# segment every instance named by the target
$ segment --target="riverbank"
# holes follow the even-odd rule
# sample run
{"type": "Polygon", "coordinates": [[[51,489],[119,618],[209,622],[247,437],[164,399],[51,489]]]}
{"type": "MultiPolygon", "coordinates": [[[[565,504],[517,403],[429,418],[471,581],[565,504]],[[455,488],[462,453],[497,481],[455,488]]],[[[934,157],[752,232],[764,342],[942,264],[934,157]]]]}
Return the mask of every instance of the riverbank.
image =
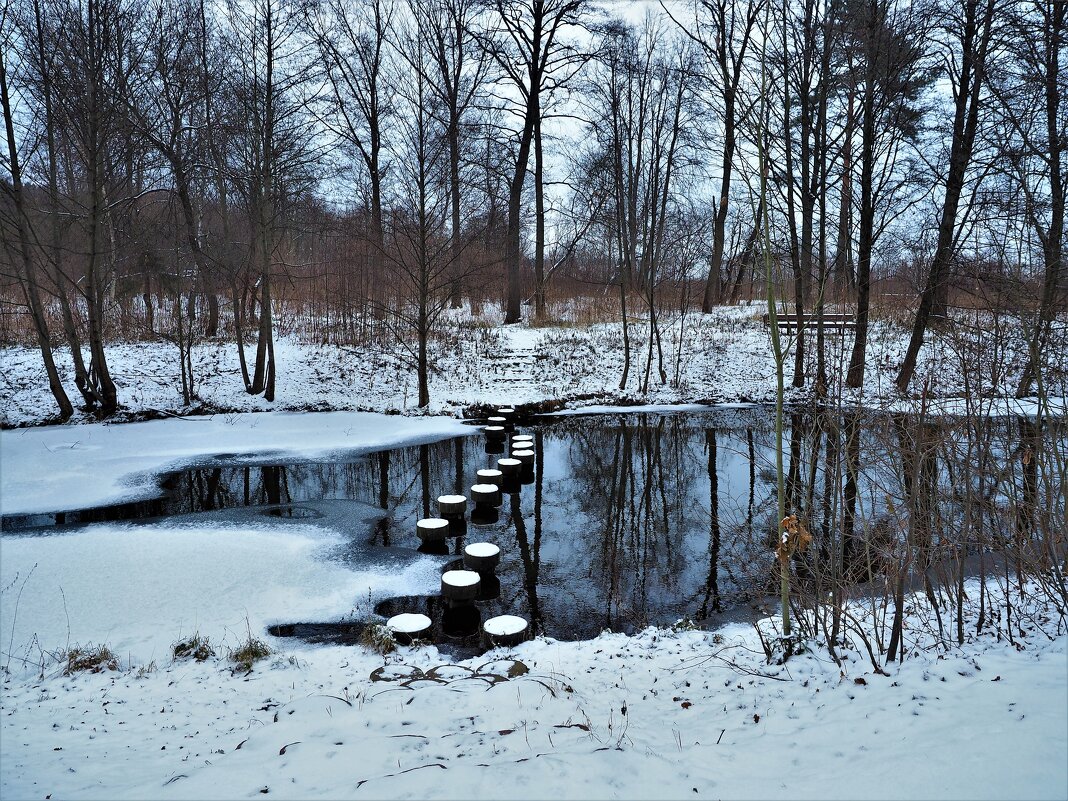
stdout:
{"type": "MultiPolygon", "coordinates": [[[[759,306],[721,307],[708,315],[665,318],[662,340],[664,379],[661,383],[657,356],[648,365],[645,328],[638,322],[631,325],[634,353],[626,387],[619,389],[624,363],[622,328],[619,324],[557,327],[501,326],[458,317],[431,349],[430,406],[419,410],[414,369],[406,354],[393,345],[350,347],[310,343],[295,336],[279,337],[275,349],[278,362],[277,394],[273,403],[244,392],[236,347],[230,342],[205,341],[193,348],[196,401],[185,406],[180,391],[178,350],[163,341],[113,344],[106,349],[122,407],[112,421],[259,411],[359,411],[460,416],[475,406],[532,403],[546,409],[579,408],[590,405],[774,402],[775,392],[774,362],[759,306]]],[[[933,332],[923,350],[911,394],[915,398],[926,390],[928,399],[960,402],[967,396],[974,407],[1013,396],[1026,351],[1020,327],[1002,326],[998,347],[989,346],[990,334],[973,321],[944,332],[933,332]]],[[[907,343],[907,329],[892,320],[876,320],[870,332],[865,389],[843,390],[834,378],[844,376],[852,344],[850,336],[828,336],[827,355],[833,397],[848,405],[887,408],[903,400],[892,383],[907,343]]],[[[4,427],[39,425],[51,421],[54,406],[36,349],[0,348],[0,405],[4,427]]],[[[1068,343],[1057,340],[1048,350],[1044,395],[1061,398],[1068,394],[1068,343]]],[[[75,398],[69,355],[60,347],[55,354],[69,393],[75,398]]],[[[810,397],[811,388],[788,389],[788,399],[799,403],[810,397]]],[[[71,423],[97,422],[91,414],[78,410],[71,423]]],[[[809,375],[814,374],[814,343],[809,343],[809,375]]]]}
{"type": "MultiPolygon", "coordinates": [[[[310,798],[807,798],[1058,799],[1068,795],[1066,637],[1063,623],[1035,609],[1023,610],[1012,644],[995,626],[957,646],[932,645],[920,599],[909,599],[906,659],[874,672],[859,646],[842,648],[838,666],[816,640],[784,664],[767,663],[755,627],[734,625],[714,631],[648,629],[632,637],[607,633],[587,642],[534,641],[455,664],[432,646],[403,647],[385,657],[362,647],[304,647],[273,654],[246,672],[220,654],[201,662],[166,658],[113,671],[67,675],[54,665],[13,667],[1,684],[3,798],[310,798]]],[[[849,610],[869,627],[870,612],[858,601],[849,610]]],[[[773,636],[774,620],[762,623],[764,636],[773,636]]]]}

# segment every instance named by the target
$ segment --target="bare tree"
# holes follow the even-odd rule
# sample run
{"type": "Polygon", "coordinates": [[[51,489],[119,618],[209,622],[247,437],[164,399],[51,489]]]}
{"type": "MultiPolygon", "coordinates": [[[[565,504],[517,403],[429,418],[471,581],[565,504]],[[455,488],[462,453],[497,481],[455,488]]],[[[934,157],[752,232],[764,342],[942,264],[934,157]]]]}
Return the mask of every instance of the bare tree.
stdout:
{"type": "Polygon", "coordinates": [[[119,229],[117,216],[132,209],[135,198],[134,145],[126,109],[131,76],[141,68],[141,55],[136,49],[135,29],[140,8],[121,0],[89,0],[83,5],[62,7],[63,23],[59,40],[53,43],[56,53],[51,84],[54,110],[63,115],[62,121],[78,162],[86,199],[80,218],[84,243],[84,272],[78,286],[85,307],[91,360],[87,378],[100,415],[111,415],[118,407],[117,391],[105,355],[105,318],[115,279],[119,229]]]}
{"type": "Polygon", "coordinates": [[[404,113],[398,116],[397,137],[393,143],[398,171],[390,185],[394,192],[394,203],[386,217],[384,255],[400,285],[400,299],[393,311],[398,323],[398,341],[411,350],[416,366],[419,408],[429,405],[429,340],[437,320],[449,303],[451,284],[463,277],[460,265],[472,235],[460,240],[465,221],[457,217],[453,182],[452,117],[446,107],[448,96],[437,83],[441,57],[435,46],[437,26],[434,20],[413,7],[411,24],[401,27],[395,45],[404,68],[395,77],[396,98],[404,113]],[[414,349],[407,345],[407,331],[414,331],[416,342],[414,349]],[[446,235],[446,220],[451,224],[446,235]]]}
{"type": "Polygon", "coordinates": [[[900,189],[901,152],[903,144],[918,137],[922,113],[918,103],[928,84],[928,76],[924,68],[924,29],[919,19],[908,11],[896,8],[889,0],[854,0],[843,8],[842,26],[854,60],[860,105],[860,206],[857,257],[857,309],[855,335],[846,381],[849,387],[862,387],[865,367],[870,303],[871,263],[877,239],[882,229],[876,215],[887,197],[900,189]]]}
{"type": "Polygon", "coordinates": [[[232,168],[237,176],[237,188],[245,203],[249,233],[249,263],[256,277],[259,302],[259,319],[255,368],[251,381],[245,369],[243,339],[238,330],[238,346],[247,391],[274,401],[276,376],[272,289],[276,264],[281,260],[280,251],[286,220],[294,202],[310,183],[317,155],[313,152],[309,122],[309,92],[314,93],[314,85],[309,79],[309,44],[304,36],[302,7],[288,0],[256,0],[252,4],[232,3],[226,8],[234,48],[238,50],[240,70],[228,86],[241,113],[240,148],[232,168]]]}
{"type": "Polygon", "coordinates": [[[58,131],[60,114],[55,107],[53,81],[56,72],[55,63],[59,53],[52,43],[61,40],[65,14],[60,7],[45,5],[46,0],[32,0],[32,18],[24,22],[27,59],[32,65],[32,75],[27,76],[26,89],[36,102],[38,120],[44,129],[45,156],[48,194],[47,213],[49,221],[47,250],[62,316],[62,329],[71,355],[75,383],[87,408],[95,407],[97,399],[90,384],[82,350],[82,343],[72,306],[72,298],[77,295],[74,272],[63,246],[65,225],[63,221],[70,218],[62,204],[60,185],[61,144],[58,131]]]}
{"type": "Polygon", "coordinates": [[[943,40],[943,77],[950,81],[953,99],[953,115],[950,133],[948,167],[944,177],[943,196],[939,218],[937,243],[915,318],[909,343],[895,382],[899,392],[906,392],[914,373],[930,317],[944,317],[947,312],[948,281],[951,263],[957,248],[958,211],[980,124],[980,112],[987,104],[985,93],[989,71],[997,42],[994,35],[1002,20],[1002,6],[998,0],[946,0],[941,9],[943,40]]]}
{"type": "Polygon", "coordinates": [[[415,4],[413,11],[419,18],[418,29],[429,57],[430,67],[426,76],[444,129],[448,148],[448,169],[450,212],[450,235],[453,267],[456,272],[450,286],[450,306],[458,309],[461,304],[461,286],[460,273],[463,269],[460,253],[464,247],[462,225],[463,182],[461,174],[466,140],[475,133],[473,114],[485,93],[490,61],[488,52],[480,47],[473,27],[478,11],[477,0],[428,0],[415,4]]]}
{"type": "Polygon", "coordinates": [[[0,11],[0,105],[2,109],[7,146],[6,168],[11,180],[0,177],[0,190],[10,205],[0,221],[3,225],[5,247],[18,252],[13,254],[17,265],[17,276],[25,298],[44,363],[50,389],[58,405],[60,418],[64,420],[73,415],[73,408],[59,377],[51,349],[51,339],[39,289],[33,248],[35,237],[32,232],[22,180],[22,173],[15,129],[14,114],[10,95],[6,53],[15,52],[16,33],[9,6],[0,11]]]}
{"type": "Polygon", "coordinates": [[[1029,358],[1015,392],[1020,398],[1031,392],[1047,347],[1057,311],[1057,297],[1064,270],[1065,205],[1068,182],[1064,173],[1063,153],[1068,145],[1068,74],[1062,72],[1061,62],[1068,47],[1068,3],[1051,0],[1022,0],[1012,4],[1007,18],[1012,34],[1008,39],[1008,58],[1003,68],[992,76],[992,89],[999,103],[1000,135],[1002,168],[1014,178],[1014,185],[1020,189],[1024,216],[1041,246],[1043,278],[1037,319],[1029,332],[1029,358]]]}
{"type": "MultiPolygon", "coordinates": [[[[203,42],[208,36],[200,3],[195,0],[158,0],[147,34],[146,65],[142,81],[136,84],[130,98],[130,113],[139,133],[165,160],[169,180],[180,210],[185,240],[196,271],[196,281],[209,303],[207,334],[212,336],[218,329],[219,306],[213,278],[213,265],[204,245],[207,228],[204,224],[201,199],[206,181],[203,165],[209,161],[205,135],[210,123],[205,115],[210,107],[206,95],[218,93],[218,80],[204,81],[200,65],[203,42]]],[[[194,305],[195,292],[190,296],[190,313],[194,305]]]]}
{"type": "Polygon", "coordinates": [[[507,85],[518,94],[517,115],[521,121],[517,132],[514,168],[509,179],[507,236],[505,248],[506,275],[505,324],[520,322],[521,316],[521,217],[523,192],[532,145],[543,116],[543,106],[553,93],[565,85],[586,60],[586,55],[566,39],[568,32],[582,24],[587,0],[490,0],[498,26],[482,35],[483,46],[489,48],[502,72],[507,85]]]}
{"type": "Polygon", "coordinates": [[[327,0],[311,16],[311,29],[317,41],[330,90],[330,98],[323,118],[327,128],[356,153],[365,170],[370,192],[371,235],[373,244],[380,249],[383,241],[383,181],[388,168],[384,139],[385,129],[393,113],[393,89],[385,79],[387,42],[394,24],[394,6],[392,0],[327,0]]]}
{"type": "Polygon", "coordinates": [[[711,261],[702,302],[702,311],[706,313],[722,300],[724,283],[723,272],[730,190],[736,155],[739,124],[751,113],[752,103],[741,96],[743,81],[747,78],[746,67],[757,23],[763,10],[765,0],[698,0],[694,21],[672,18],[687,35],[699,45],[707,63],[707,76],[719,110],[722,127],[722,141],[719,164],[720,189],[715,212],[711,261]]]}
{"type": "MultiPolygon", "coordinates": [[[[640,387],[646,392],[655,348],[661,382],[666,382],[658,319],[656,291],[664,259],[669,216],[674,212],[688,153],[692,149],[694,80],[696,76],[686,46],[664,47],[664,30],[649,17],[640,31],[618,23],[608,26],[596,65],[587,83],[595,151],[589,162],[592,170],[609,172],[611,201],[605,210],[616,257],[623,317],[627,317],[627,294],[631,287],[641,288],[648,312],[647,366],[640,387]],[[670,49],[680,54],[672,58],[665,54],[670,49]]],[[[630,363],[629,326],[624,322],[624,365],[619,389],[627,385],[630,363]]]]}

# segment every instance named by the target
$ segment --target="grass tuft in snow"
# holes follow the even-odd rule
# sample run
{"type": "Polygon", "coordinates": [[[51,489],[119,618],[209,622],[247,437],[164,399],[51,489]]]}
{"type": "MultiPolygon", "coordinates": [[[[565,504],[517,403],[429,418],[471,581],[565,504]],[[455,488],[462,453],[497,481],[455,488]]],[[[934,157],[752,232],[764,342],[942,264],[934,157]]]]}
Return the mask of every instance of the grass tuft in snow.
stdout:
{"type": "Polygon", "coordinates": [[[64,669],[64,674],[69,676],[75,673],[82,672],[98,673],[108,670],[114,671],[118,670],[118,660],[115,654],[105,645],[94,646],[90,644],[84,647],[75,646],[69,649],[66,654],[66,665],[64,669]]]}
{"type": "Polygon", "coordinates": [[[214,656],[215,652],[207,637],[203,637],[198,633],[191,637],[174,643],[172,647],[172,656],[175,661],[186,658],[193,658],[200,663],[214,656]]]}
{"type": "Polygon", "coordinates": [[[363,631],[360,638],[360,644],[377,653],[385,655],[396,650],[397,643],[392,632],[387,626],[377,623],[370,623],[363,631]]]}
{"type": "Polygon", "coordinates": [[[236,663],[237,667],[247,673],[252,670],[253,664],[269,656],[272,652],[267,643],[260,639],[252,636],[250,632],[247,639],[229,652],[229,659],[236,663]]]}

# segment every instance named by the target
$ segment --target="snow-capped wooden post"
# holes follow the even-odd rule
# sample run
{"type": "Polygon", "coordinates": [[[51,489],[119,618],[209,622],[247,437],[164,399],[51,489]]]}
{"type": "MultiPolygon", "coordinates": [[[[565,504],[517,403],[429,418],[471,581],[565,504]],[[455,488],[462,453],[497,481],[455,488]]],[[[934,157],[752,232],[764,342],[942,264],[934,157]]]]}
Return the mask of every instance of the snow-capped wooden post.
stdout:
{"type": "Polygon", "coordinates": [[[497,507],[501,505],[502,501],[501,489],[495,484],[479,484],[473,485],[470,489],[470,493],[476,507],[497,507]]]}
{"type": "Polygon", "coordinates": [[[497,460],[498,469],[502,472],[503,479],[502,484],[502,492],[514,493],[520,491],[520,473],[522,468],[522,464],[517,458],[503,458],[497,460]]]}
{"type": "Polygon", "coordinates": [[[464,495],[441,495],[437,499],[440,517],[448,520],[457,519],[461,519],[465,516],[467,508],[467,499],[464,495]]]}
{"type": "Polygon", "coordinates": [[[500,550],[498,546],[488,542],[480,542],[467,545],[464,550],[463,559],[465,567],[480,574],[493,574],[500,560],[500,550]]]}
{"type": "Polygon", "coordinates": [[[512,476],[518,476],[522,465],[521,461],[513,455],[512,457],[499,459],[497,461],[498,468],[505,479],[512,476]]]}
{"type": "Polygon", "coordinates": [[[432,622],[428,616],[416,613],[404,613],[393,616],[387,620],[386,625],[397,642],[403,644],[411,644],[414,639],[429,639],[432,622]]]}
{"type": "Polygon", "coordinates": [[[517,645],[528,637],[529,627],[527,621],[520,617],[512,615],[502,615],[487,620],[483,625],[483,643],[485,647],[490,648],[501,646],[507,647],[517,645]]]}
{"type": "Polygon", "coordinates": [[[510,430],[514,429],[515,421],[517,415],[514,407],[504,407],[497,409],[497,416],[505,418],[505,425],[510,430]]]}
{"type": "Polygon", "coordinates": [[[522,449],[518,450],[513,450],[511,456],[525,466],[533,466],[535,459],[535,451],[531,449],[522,449]]]}
{"type": "Polygon", "coordinates": [[[503,472],[498,469],[481,469],[476,472],[477,484],[493,484],[499,488],[503,485],[503,472]]]}
{"type": "Polygon", "coordinates": [[[425,542],[429,541],[444,540],[449,531],[449,520],[442,518],[425,518],[417,521],[416,527],[419,538],[425,542]]]}
{"type": "Polygon", "coordinates": [[[441,575],[440,595],[451,604],[471,602],[479,595],[480,576],[477,572],[469,570],[448,570],[441,575]]]}

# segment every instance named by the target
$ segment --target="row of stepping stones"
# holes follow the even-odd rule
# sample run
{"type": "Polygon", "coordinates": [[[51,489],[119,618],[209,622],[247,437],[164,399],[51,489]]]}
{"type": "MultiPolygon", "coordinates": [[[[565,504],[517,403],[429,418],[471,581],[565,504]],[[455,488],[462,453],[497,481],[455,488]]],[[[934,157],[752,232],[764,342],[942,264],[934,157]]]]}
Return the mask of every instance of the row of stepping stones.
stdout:
{"type": "MultiPolygon", "coordinates": [[[[475,508],[472,512],[472,521],[481,513],[483,519],[496,519],[496,510],[503,502],[503,491],[506,481],[517,484],[522,469],[533,467],[535,456],[531,434],[512,434],[511,441],[511,457],[497,459],[497,468],[479,469],[470,492],[475,508]]],[[[483,576],[492,576],[500,560],[500,550],[497,545],[486,542],[476,542],[466,545],[463,555],[464,569],[444,571],[441,577],[440,595],[452,607],[471,605],[479,596],[483,576]]],[[[468,500],[465,495],[451,494],[437,497],[439,517],[419,519],[416,525],[418,535],[423,542],[441,540],[449,535],[450,527],[465,520],[468,500]]],[[[513,615],[501,615],[486,620],[482,625],[482,642],[487,648],[516,645],[527,638],[530,626],[524,618],[513,615]]],[[[407,643],[428,637],[433,623],[428,616],[420,613],[402,613],[388,619],[386,625],[398,642],[407,643]]],[[[503,442],[514,428],[515,408],[499,408],[497,415],[489,417],[484,428],[489,452],[496,450],[489,445],[503,442]]]]}

